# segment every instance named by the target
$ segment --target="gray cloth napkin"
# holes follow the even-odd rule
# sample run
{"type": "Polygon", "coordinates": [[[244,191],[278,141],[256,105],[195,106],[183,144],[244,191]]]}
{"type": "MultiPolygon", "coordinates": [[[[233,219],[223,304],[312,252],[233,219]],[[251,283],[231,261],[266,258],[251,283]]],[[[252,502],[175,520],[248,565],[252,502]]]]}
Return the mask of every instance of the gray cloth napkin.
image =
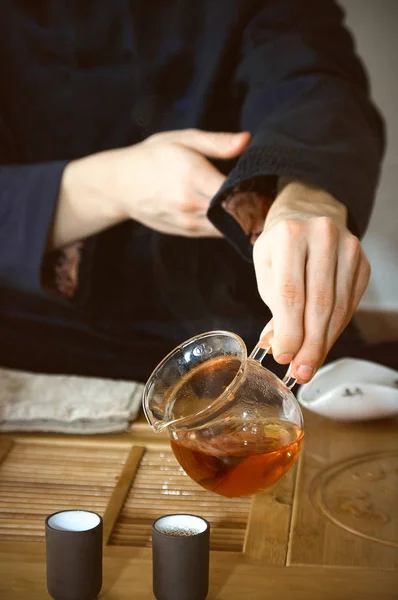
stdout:
{"type": "Polygon", "coordinates": [[[126,430],[130,422],[137,417],[141,404],[143,385],[133,382],[75,376],[51,375],[37,374],[0,368],[0,431],[38,431],[83,434],[106,433],[126,430]]]}

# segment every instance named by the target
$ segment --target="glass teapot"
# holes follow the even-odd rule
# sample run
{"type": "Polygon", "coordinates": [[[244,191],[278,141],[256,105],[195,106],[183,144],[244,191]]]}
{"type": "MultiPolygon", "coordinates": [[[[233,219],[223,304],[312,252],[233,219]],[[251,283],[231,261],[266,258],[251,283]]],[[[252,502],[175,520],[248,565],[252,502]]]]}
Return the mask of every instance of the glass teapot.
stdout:
{"type": "Polygon", "coordinates": [[[158,365],[146,384],[143,396],[143,406],[146,418],[156,433],[168,428],[172,450],[186,473],[201,486],[218,494],[229,497],[247,496],[257,493],[276,483],[294,464],[301,449],[303,437],[303,417],[297,401],[290,389],[296,382],[286,374],[283,381],[260,364],[269,349],[256,348],[248,358],[244,341],[232,332],[214,331],[194,337],[177,347],[158,365]]]}

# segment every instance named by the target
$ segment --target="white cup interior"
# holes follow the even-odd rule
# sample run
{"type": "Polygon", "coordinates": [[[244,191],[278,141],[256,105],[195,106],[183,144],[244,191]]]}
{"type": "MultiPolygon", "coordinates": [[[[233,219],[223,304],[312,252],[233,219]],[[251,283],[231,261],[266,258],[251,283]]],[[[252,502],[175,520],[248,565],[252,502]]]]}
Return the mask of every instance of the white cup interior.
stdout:
{"type": "Polygon", "coordinates": [[[207,530],[207,525],[206,521],[199,517],[194,516],[192,515],[180,514],[178,515],[170,515],[162,517],[155,522],[155,529],[159,532],[168,535],[173,535],[190,536],[197,535],[207,530]]]}
{"type": "Polygon", "coordinates": [[[48,525],[53,529],[61,531],[79,532],[94,529],[100,522],[100,518],[96,513],[80,510],[70,510],[57,513],[51,516],[48,521],[48,525]]]}

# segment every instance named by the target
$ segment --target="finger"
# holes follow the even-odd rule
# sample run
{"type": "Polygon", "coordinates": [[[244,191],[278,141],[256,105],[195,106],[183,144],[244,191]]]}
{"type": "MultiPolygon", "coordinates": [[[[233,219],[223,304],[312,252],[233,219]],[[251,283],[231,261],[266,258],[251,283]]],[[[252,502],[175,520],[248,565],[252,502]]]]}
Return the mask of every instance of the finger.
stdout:
{"type": "Polygon", "coordinates": [[[201,227],[201,235],[197,237],[201,237],[222,238],[224,238],[224,237],[223,233],[219,230],[205,217],[203,227],[201,227]]]}
{"type": "Polygon", "coordinates": [[[162,221],[155,224],[149,222],[147,226],[163,234],[184,237],[197,238],[201,237],[216,238],[223,238],[223,234],[212,225],[208,226],[205,224],[200,225],[200,224],[171,224],[170,222],[162,221]]]}
{"type": "Polygon", "coordinates": [[[306,242],[302,228],[304,224],[293,220],[281,222],[276,231],[277,236],[274,237],[275,248],[272,254],[272,279],[271,298],[269,303],[273,316],[273,353],[276,361],[282,364],[289,364],[300,349],[304,335],[303,324],[303,316],[305,300],[305,276],[306,242]]]}
{"type": "Polygon", "coordinates": [[[203,237],[222,238],[223,234],[210,222],[206,216],[198,217],[191,215],[192,216],[183,217],[178,220],[178,227],[181,235],[188,237],[203,237]]]}
{"type": "Polygon", "coordinates": [[[269,353],[272,353],[273,335],[273,319],[271,319],[264,328],[262,332],[261,331],[260,339],[258,343],[258,346],[265,349],[266,348],[270,348],[269,353]]]}
{"type": "Polygon", "coordinates": [[[254,244],[253,249],[253,258],[258,290],[260,295],[265,304],[270,308],[271,301],[272,275],[272,266],[271,253],[273,249],[273,243],[272,236],[269,234],[265,235],[263,232],[259,237],[254,244]]]}
{"type": "Polygon", "coordinates": [[[353,292],[351,297],[350,310],[350,318],[352,317],[362,298],[368,286],[371,274],[371,267],[369,262],[367,258],[362,249],[361,250],[361,255],[358,268],[356,274],[353,288],[353,292]]]}
{"type": "Polygon", "coordinates": [[[192,184],[193,186],[193,193],[198,202],[202,203],[203,206],[209,206],[211,200],[215,196],[222,186],[226,178],[226,176],[220,172],[217,168],[204,158],[203,157],[203,162],[195,172],[195,179],[192,184]]]}
{"type": "Polygon", "coordinates": [[[211,132],[194,129],[187,129],[169,133],[170,139],[209,157],[225,159],[234,157],[240,154],[250,141],[250,132],[231,133],[217,132],[211,132]]]}
{"type": "MultiPolygon", "coordinates": [[[[369,263],[361,248],[358,240],[353,238],[357,240],[352,243],[351,254],[345,254],[346,265],[345,276],[337,278],[336,299],[334,310],[332,315],[327,340],[327,352],[329,351],[351,320],[360,301],[367,287],[369,280],[371,271],[369,263]]],[[[339,260],[338,272],[341,269],[339,260]]]]}
{"type": "Polygon", "coordinates": [[[188,181],[188,193],[185,191],[180,201],[176,203],[176,208],[183,213],[200,216],[207,214],[211,201],[222,186],[227,177],[220,172],[204,158],[201,157],[194,171],[194,181],[188,181]]]}
{"type": "Polygon", "coordinates": [[[335,302],[335,280],[339,235],[339,231],[337,227],[329,218],[315,219],[312,225],[311,242],[309,246],[306,270],[306,298],[304,314],[304,341],[292,364],[292,373],[297,379],[299,383],[305,383],[310,380],[325,357],[328,328],[335,302]]]}
{"type": "Polygon", "coordinates": [[[333,309],[329,324],[326,345],[326,354],[348,323],[351,318],[353,309],[352,304],[352,297],[355,284],[356,275],[361,257],[361,247],[358,239],[349,234],[340,243],[336,273],[335,296],[335,300],[333,309]]]}

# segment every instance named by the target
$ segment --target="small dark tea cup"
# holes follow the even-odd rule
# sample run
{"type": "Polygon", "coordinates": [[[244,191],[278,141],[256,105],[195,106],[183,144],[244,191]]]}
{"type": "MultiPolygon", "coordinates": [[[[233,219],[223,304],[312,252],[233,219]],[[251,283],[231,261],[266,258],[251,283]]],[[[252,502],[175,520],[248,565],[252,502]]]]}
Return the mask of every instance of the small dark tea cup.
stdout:
{"type": "Polygon", "coordinates": [[[207,597],[209,584],[209,551],[210,525],[206,520],[198,516],[186,514],[174,514],[161,517],[153,523],[152,532],[153,578],[153,591],[157,600],[203,600],[207,597]]]}
{"type": "Polygon", "coordinates": [[[102,586],[102,542],[103,526],[102,519],[97,513],[81,510],[67,510],[52,514],[45,520],[46,542],[47,590],[54,600],[93,600],[98,597],[102,586]]]}

